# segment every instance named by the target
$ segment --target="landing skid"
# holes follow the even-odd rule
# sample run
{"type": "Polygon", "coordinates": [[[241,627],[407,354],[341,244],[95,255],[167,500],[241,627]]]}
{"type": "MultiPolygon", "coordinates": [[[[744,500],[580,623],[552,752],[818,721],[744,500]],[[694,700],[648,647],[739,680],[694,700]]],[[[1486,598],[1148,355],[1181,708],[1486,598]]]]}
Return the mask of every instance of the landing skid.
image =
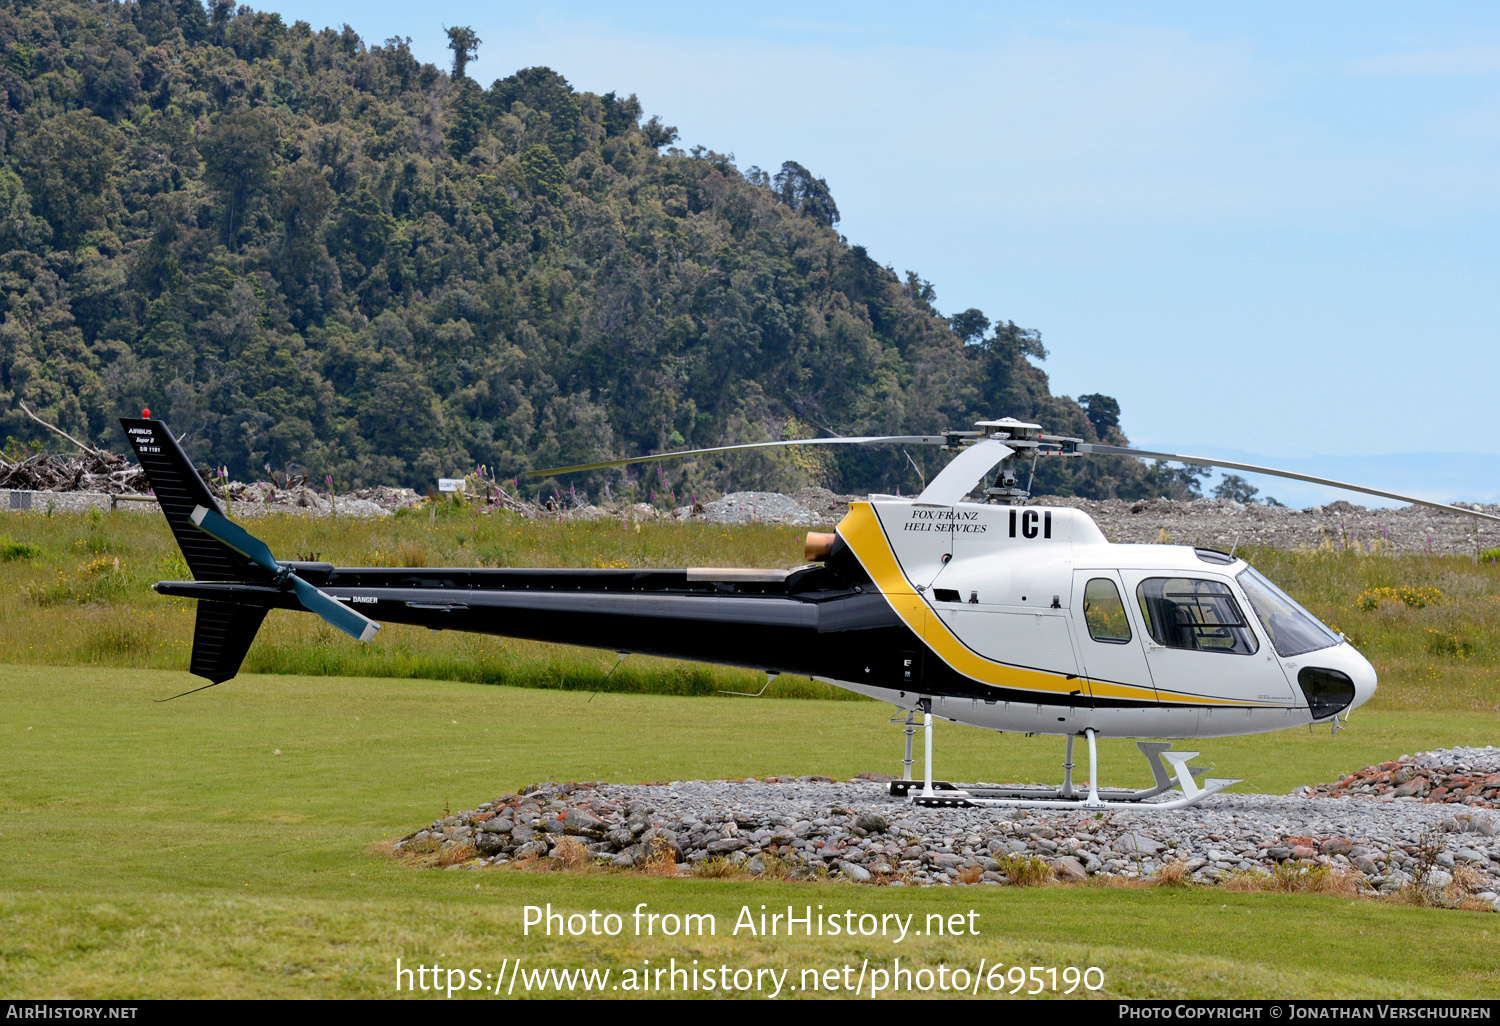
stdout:
{"type": "MultiPolygon", "coordinates": [[[[1063,784],[1057,787],[1017,785],[956,784],[931,779],[931,715],[923,710],[926,739],[926,781],[903,779],[890,782],[890,794],[923,807],[999,807],[1070,810],[1154,810],[1167,811],[1186,808],[1241,781],[1236,778],[1207,778],[1200,787],[1195,777],[1207,770],[1187,765],[1199,752],[1172,752],[1170,742],[1136,742],[1151,768],[1155,786],[1140,790],[1100,789],[1094,783],[1097,778],[1097,751],[1095,733],[1091,728],[1083,731],[1089,746],[1090,780],[1086,795],[1075,790],[1072,780],[1074,736],[1067,736],[1063,784]],[[1155,802],[1147,800],[1168,791],[1175,785],[1183,793],[1181,798],[1155,802]]],[[[904,763],[910,776],[912,719],[907,715],[907,757],[904,763]]]]}

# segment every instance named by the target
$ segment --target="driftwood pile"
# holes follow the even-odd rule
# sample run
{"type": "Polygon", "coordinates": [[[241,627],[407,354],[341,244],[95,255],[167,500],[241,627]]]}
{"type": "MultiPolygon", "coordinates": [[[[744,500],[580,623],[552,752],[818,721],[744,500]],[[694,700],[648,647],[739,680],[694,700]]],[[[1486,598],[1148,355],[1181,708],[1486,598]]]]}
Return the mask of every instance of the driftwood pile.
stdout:
{"type": "Polygon", "coordinates": [[[103,450],[75,457],[56,453],[40,453],[18,462],[10,462],[0,456],[0,489],[60,492],[88,492],[114,494],[142,493],[149,487],[145,474],[139,466],[127,463],[124,457],[103,450]]]}
{"type": "Polygon", "coordinates": [[[60,429],[40,419],[23,403],[21,407],[31,419],[60,435],[80,450],[80,455],[74,456],[57,453],[37,453],[24,459],[12,460],[0,455],[0,489],[61,492],[90,492],[112,494],[144,493],[150,486],[142,468],[129,462],[124,456],[86,445],[60,429]]]}

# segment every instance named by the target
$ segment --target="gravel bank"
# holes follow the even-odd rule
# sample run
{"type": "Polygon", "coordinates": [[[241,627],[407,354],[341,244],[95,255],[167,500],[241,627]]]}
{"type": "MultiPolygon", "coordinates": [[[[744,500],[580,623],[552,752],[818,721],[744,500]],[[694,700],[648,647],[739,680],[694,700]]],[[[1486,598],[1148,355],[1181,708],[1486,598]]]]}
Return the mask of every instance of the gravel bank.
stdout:
{"type": "MultiPolygon", "coordinates": [[[[1036,505],[1071,506],[1086,510],[1112,542],[1189,544],[1231,551],[1236,545],[1284,549],[1348,549],[1361,552],[1458,554],[1473,557],[1478,550],[1500,547],[1500,524],[1479,524],[1463,516],[1415,506],[1392,509],[1369,509],[1342,501],[1302,510],[1208,499],[1185,502],[1150,500],[1134,502],[1044,497],[1036,505]]],[[[847,513],[849,502],[865,498],[809,487],[791,495],[766,492],[734,492],[710,502],[663,511],[648,504],[562,507],[550,502],[543,506],[497,493],[492,504],[476,507],[487,513],[510,512],[531,519],[646,521],[727,524],[761,523],[805,527],[832,527],[847,513]]],[[[257,517],[271,512],[320,517],[336,512],[328,496],[304,487],[279,491],[263,483],[253,486],[231,485],[233,517],[257,517]]],[[[73,512],[117,508],[157,513],[155,502],[132,501],[103,493],[0,490],[0,510],[73,512]]],[[[376,488],[336,497],[337,516],[384,517],[398,508],[422,501],[411,489],[376,488]]],[[[1500,505],[1473,507],[1500,516],[1500,505]]]]}
{"type": "MultiPolygon", "coordinates": [[[[1092,876],[1150,877],[1180,862],[1185,879],[1207,884],[1241,873],[1269,873],[1288,861],[1297,869],[1323,867],[1349,874],[1368,887],[1388,894],[1419,878],[1438,891],[1457,887],[1494,907],[1500,899],[1500,818],[1482,798],[1457,806],[1410,796],[1324,796],[1307,787],[1286,796],[1222,793],[1193,808],[1169,813],[1122,811],[1110,814],[992,809],[922,809],[892,798],[880,780],[802,777],[736,781],[684,781],[639,785],[542,783],[439,821],[400,840],[395,850],[428,851],[472,845],[478,855],[464,865],[479,867],[548,856],[568,836],[586,846],[596,860],[624,868],[640,866],[655,848],[670,848],[687,870],[706,859],[723,858],[756,875],[779,869],[795,878],[818,875],[894,885],[1008,885],[1011,873],[1039,872],[1065,880],[1084,880],[1092,876]]],[[[1500,748],[1446,749],[1397,760],[1400,765],[1447,773],[1500,775],[1500,748]]]]}

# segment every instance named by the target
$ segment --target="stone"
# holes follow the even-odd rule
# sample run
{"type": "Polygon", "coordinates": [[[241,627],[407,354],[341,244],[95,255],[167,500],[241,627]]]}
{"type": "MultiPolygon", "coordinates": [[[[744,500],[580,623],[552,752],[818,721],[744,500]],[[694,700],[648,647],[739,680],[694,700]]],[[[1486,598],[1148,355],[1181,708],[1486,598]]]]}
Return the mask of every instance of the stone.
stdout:
{"type": "Polygon", "coordinates": [[[562,821],[564,831],[569,834],[576,835],[602,836],[606,829],[608,824],[603,820],[586,811],[579,809],[570,809],[565,815],[562,821]]]}
{"type": "Polygon", "coordinates": [[[1352,851],[1353,845],[1351,841],[1337,836],[1324,841],[1321,846],[1321,850],[1324,855],[1347,855],[1352,851]]]}
{"type": "Polygon", "coordinates": [[[1052,865],[1054,874],[1064,882],[1072,883],[1085,881],[1088,877],[1088,873],[1075,857],[1065,856],[1055,860],[1052,865]]]}
{"type": "Polygon", "coordinates": [[[1116,843],[1118,849],[1128,855],[1139,854],[1143,856],[1152,855],[1162,850],[1163,845],[1147,836],[1134,832],[1130,832],[1122,836],[1116,843]]]}
{"type": "Polygon", "coordinates": [[[749,842],[739,837],[727,837],[709,842],[706,847],[706,851],[710,856],[727,854],[749,846],[749,842]]]}
{"type": "Polygon", "coordinates": [[[885,833],[889,828],[886,818],[878,813],[871,812],[862,814],[857,818],[855,825],[859,828],[873,834],[878,833],[885,833]]]}
{"type": "Polygon", "coordinates": [[[520,846],[514,854],[517,859],[537,858],[547,856],[548,848],[545,842],[541,840],[534,840],[520,846]]]}
{"type": "Polygon", "coordinates": [[[841,869],[848,878],[855,882],[860,883],[868,882],[871,878],[871,873],[863,867],[854,863],[846,862],[841,864],[841,869]]]}

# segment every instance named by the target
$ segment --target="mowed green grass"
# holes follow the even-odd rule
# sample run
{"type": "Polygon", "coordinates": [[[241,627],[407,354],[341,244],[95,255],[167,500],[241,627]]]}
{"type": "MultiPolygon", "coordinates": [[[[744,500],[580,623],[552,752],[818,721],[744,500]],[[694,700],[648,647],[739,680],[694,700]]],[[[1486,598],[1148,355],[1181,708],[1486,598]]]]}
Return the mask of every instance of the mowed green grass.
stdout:
{"type": "MultiPolygon", "coordinates": [[[[530,966],[628,968],[671,960],[775,970],[870,965],[988,964],[1101,967],[1105,997],[1500,996],[1494,941],[1500,917],[1325,897],[1230,893],[1218,888],[1132,889],[1099,887],[890,889],[845,885],[661,879],[616,872],[582,874],[416,870],[375,853],[378,843],[537,779],[652,780],[895,770],[902,737],[881,704],[577,693],[419,680],[251,675],[176,702],[153,703],[197,683],[181,671],[0,666],[0,991],[11,997],[393,997],[396,961],[491,972],[518,955],[530,966]],[[742,906],[915,914],[977,911],[978,937],[910,937],[900,946],[879,939],[726,937],[742,906]],[[570,938],[522,936],[522,906],[551,903],[555,909],[713,913],[720,929],[714,938],[570,938]]],[[[1495,741],[1500,716],[1482,712],[1360,712],[1340,735],[1304,731],[1201,743],[1205,758],[1252,789],[1279,792],[1424,747],[1495,741]]],[[[946,725],[938,729],[937,771],[954,778],[1055,779],[1061,744],[946,725]]],[[[1103,745],[1108,781],[1143,779],[1127,744],[1103,745]]]]}

